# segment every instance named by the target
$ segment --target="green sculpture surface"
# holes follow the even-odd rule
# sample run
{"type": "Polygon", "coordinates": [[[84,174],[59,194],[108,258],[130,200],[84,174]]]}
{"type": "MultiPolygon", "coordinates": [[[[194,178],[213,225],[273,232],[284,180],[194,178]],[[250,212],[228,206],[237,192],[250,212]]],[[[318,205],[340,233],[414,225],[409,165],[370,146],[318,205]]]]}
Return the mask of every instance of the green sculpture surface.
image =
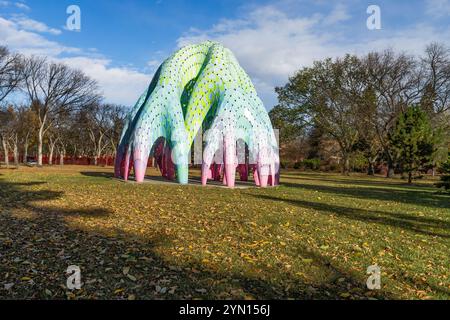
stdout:
{"type": "Polygon", "coordinates": [[[269,184],[274,185],[278,182],[279,160],[277,140],[268,115],[252,84],[251,80],[239,64],[231,51],[218,43],[207,41],[201,44],[187,46],[177,51],[160,66],[147,90],[140,98],[128,116],[119,146],[115,167],[116,176],[127,179],[133,166],[136,181],[143,182],[149,156],[154,156],[164,176],[184,184],[188,183],[188,168],[192,144],[200,131],[204,137],[202,172],[202,181],[205,185],[207,180],[222,174],[224,182],[230,187],[234,187],[236,168],[240,171],[242,180],[246,180],[249,168],[252,167],[256,184],[264,187],[269,184]],[[237,148],[244,143],[248,148],[237,148]]]}

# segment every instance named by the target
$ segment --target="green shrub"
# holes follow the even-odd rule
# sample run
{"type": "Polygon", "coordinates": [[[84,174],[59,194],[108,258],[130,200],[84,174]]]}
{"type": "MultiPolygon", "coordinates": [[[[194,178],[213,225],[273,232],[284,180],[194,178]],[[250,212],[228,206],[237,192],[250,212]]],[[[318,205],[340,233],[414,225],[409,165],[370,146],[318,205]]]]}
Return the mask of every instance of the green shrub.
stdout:
{"type": "Polygon", "coordinates": [[[441,179],[436,185],[439,188],[443,188],[448,191],[450,192],[450,175],[444,175],[446,176],[442,176],[441,179]]]}
{"type": "Polygon", "coordinates": [[[291,163],[287,161],[281,161],[280,163],[280,167],[283,169],[288,169],[290,167],[291,163]]]}
{"type": "Polygon", "coordinates": [[[302,163],[305,168],[306,169],[315,170],[319,170],[321,162],[320,159],[307,159],[302,162],[302,163]]]}
{"type": "Polygon", "coordinates": [[[357,153],[353,155],[351,159],[351,168],[356,172],[365,172],[367,171],[368,163],[366,157],[361,153],[357,153]]]}

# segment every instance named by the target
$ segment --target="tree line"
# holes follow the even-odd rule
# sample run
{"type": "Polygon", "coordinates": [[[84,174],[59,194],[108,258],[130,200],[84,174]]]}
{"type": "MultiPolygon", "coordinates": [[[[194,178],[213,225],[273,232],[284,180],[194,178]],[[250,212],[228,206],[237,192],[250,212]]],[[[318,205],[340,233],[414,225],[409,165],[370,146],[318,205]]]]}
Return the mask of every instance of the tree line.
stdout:
{"type": "MultiPolygon", "coordinates": [[[[273,126],[280,129],[280,146],[281,158],[284,165],[290,161],[312,168],[320,168],[322,163],[335,158],[346,175],[357,164],[366,168],[368,174],[374,174],[378,167],[385,166],[387,176],[392,176],[396,171],[407,174],[409,181],[413,178],[413,173],[422,170],[435,170],[447,161],[450,135],[450,49],[441,44],[433,43],[428,45],[422,55],[418,57],[404,53],[398,53],[390,49],[359,56],[349,54],[341,58],[321,60],[301,69],[293,75],[285,86],[276,88],[279,104],[270,111],[273,126]]],[[[23,55],[9,52],[7,48],[0,46],[0,137],[2,153],[8,167],[9,155],[13,155],[15,166],[21,157],[25,163],[29,154],[35,155],[38,165],[43,165],[43,155],[47,156],[51,165],[57,155],[61,164],[66,156],[92,158],[96,165],[99,158],[109,155],[114,157],[124,121],[126,107],[118,105],[104,103],[97,83],[82,72],[63,64],[40,57],[23,55]]]]}
{"type": "Polygon", "coordinates": [[[269,113],[274,126],[281,129],[281,151],[282,159],[295,161],[320,158],[327,160],[319,151],[328,150],[328,156],[338,156],[342,172],[347,175],[356,159],[363,163],[368,174],[374,174],[376,166],[385,165],[387,177],[391,177],[396,172],[406,173],[410,182],[414,173],[423,170],[433,170],[448,159],[450,128],[450,50],[443,44],[433,43],[427,46],[423,54],[418,57],[403,52],[398,53],[391,49],[378,52],[371,52],[363,56],[349,55],[334,59],[330,58],[314,62],[312,66],[302,68],[291,77],[285,86],[276,88],[279,104],[269,113]]]}
{"type": "Polygon", "coordinates": [[[107,155],[114,156],[123,125],[125,106],[104,103],[97,82],[78,70],[61,63],[35,56],[26,56],[16,53],[12,53],[5,47],[0,46],[0,137],[5,165],[9,167],[9,155],[13,154],[15,166],[19,164],[20,154],[25,164],[32,150],[40,167],[43,163],[43,155],[47,155],[49,164],[52,164],[54,156],[58,156],[61,165],[66,156],[93,158],[96,165],[99,158],[107,155]]]}

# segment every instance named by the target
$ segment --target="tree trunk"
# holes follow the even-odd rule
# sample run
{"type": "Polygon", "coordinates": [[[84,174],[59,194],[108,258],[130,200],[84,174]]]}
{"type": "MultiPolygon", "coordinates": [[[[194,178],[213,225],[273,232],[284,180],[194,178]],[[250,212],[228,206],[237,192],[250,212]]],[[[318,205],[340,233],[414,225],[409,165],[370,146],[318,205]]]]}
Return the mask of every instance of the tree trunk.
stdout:
{"type": "Polygon", "coordinates": [[[394,169],[394,165],[392,160],[390,158],[388,161],[388,168],[386,177],[389,178],[393,178],[395,174],[394,169]]]}
{"type": "Polygon", "coordinates": [[[19,166],[19,160],[18,143],[18,139],[17,134],[16,134],[13,147],[14,160],[14,164],[17,169],[19,166]]]}
{"type": "Polygon", "coordinates": [[[43,125],[42,125],[39,130],[38,135],[38,166],[41,167],[42,167],[43,163],[43,153],[42,155],[43,149],[43,132],[44,128],[43,125]]]}
{"type": "Polygon", "coordinates": [[[53,165],[53,158],[54,148],[54,144],[50,143],[49,154],[48,165],[53,165]]]}
{"type": "Polygon", "coordinates": [[[410,170],[408,173],[408,184],[412,184],[412,173],[410,170]]]}
{"type": "Polygon", "coordinates": [[[369,175],[373,176],[375,173],[374,165],[374,161],[370,159],[368,159],[369,166],[368,169],[368,175],[369,175]]]}
{"type": "Polygon", "coordinates": [[[4,163],[5,161],[6,168],[9,168],[9,153],[7,143],[5,139],[3,137],[2,139],[2,143],[4,154],[4,159],[5,157],[4,163]]]}
{"type": "Polygon", "coordinates": [[[23,163],[25,164],[27,163],[28,153],[28,137],[27,137],[24,144],[24,154],[23,163]]]}
{"type": "Polygon", "coordinates": [[[62,167],[64,165],[64,161],[65,151],[62,151],[60,154],[60,159],[59,163],[62,167]]]}
{"type": "Polygon", "coordinates": [[[436,164],[434,160],[433,159],[432,166],[432,177],[435,177],[436,173],[436,169],[435,171],[436,167],[436,164]]]}
{"type": "Polygon", "coordinates": [[[341,172],[344,176],[348,176],[350,173],[350,160],[346,157],[345,157],[342,162],[342,167],[341,172]]]}
{"type": "Polygon", "coordinates": [[[349,157],[348,155],[344,155],[343,157],[342,168],[342,174],[345,175],[349,175],[349,166],[350,168],[349,161],[349,157]]]}
{"type": "Polygon", "coordinates": [[[94,158],[94,165],[97,166],[98,164],[98,160],[101,156],[102,149],[102,144],[103,134],[100,134],[100,136],[98,140],[97,149],[97,153],[95,157],[94,158]]]}

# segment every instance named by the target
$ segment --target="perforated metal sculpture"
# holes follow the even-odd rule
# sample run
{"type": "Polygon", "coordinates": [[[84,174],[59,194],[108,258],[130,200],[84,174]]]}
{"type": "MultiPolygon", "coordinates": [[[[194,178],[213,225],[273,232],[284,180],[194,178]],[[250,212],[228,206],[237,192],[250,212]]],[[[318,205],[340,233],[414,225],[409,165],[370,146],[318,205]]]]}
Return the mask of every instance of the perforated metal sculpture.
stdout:
{"type": "Polygon", "coordinates": [[[239,168],[241,180],[247,180],[249,168],[253,168],[255,183],[262,187],[278,184],[279,160],[277,140],[268,115],[249,78],[237,61],[232,52],[218,43],[208,41],[200,44],[187,46],[177,51],[160,66],[147,90],[140,98],[128,116],[118,149],[115,166],[115,176],[127,179],[133,166],[136,182],[143,182],[149,156],[154,156],[163,176],[169,179],[176,179],[180,184],[188,183],[188,169],[191,147],[199,131],[204,132],[204,144],[202,170],[202,184],[206,184],[208,179],[218,179],[223,175],[224,184],[234,188],[236,168],[239,168]],[[244,152],[244,156],[238,154],[236,145],[243,145],[247,146],[248,157],[244,152]]]}

